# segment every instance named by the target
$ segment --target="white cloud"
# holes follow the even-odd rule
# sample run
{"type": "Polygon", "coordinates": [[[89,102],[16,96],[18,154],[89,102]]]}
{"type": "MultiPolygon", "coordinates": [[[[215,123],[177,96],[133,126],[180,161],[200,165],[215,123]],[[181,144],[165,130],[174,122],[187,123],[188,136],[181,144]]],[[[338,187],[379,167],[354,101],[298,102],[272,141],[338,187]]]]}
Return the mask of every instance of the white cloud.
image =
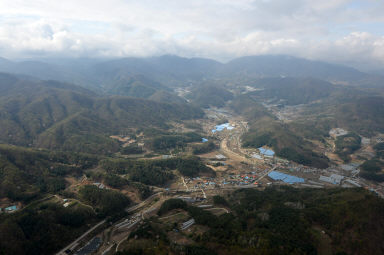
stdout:
{"type": "Polygon", "coordinates": [[[22,0],[1,0],[0,5],[0,55],[7,56],[27,57],[35,54],[82,56],[142,56],[166,54],[177,54],[185,56],[201,56],[227,59],[244,55],[261,54],[291,54],[310,58],[344,62],[359,58],[366,64],[384,63],[383,42],[384,31],[379,30],[384,21],[380,11],[384,11],[384,2],[371,0],[326,0],[322,1],[302,0],[200,0],[189,1],[169,0],[144,0],[140,1],[126,0],[70,0],[62,1],[36,0],[32,1],[22,0]]]}

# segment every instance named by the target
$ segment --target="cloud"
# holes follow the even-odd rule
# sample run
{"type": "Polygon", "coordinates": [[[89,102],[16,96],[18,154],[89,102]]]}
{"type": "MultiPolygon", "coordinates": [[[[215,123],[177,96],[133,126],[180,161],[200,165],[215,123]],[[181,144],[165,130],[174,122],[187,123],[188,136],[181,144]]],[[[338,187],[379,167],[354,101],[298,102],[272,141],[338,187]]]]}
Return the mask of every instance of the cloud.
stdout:
{"type": "Polygon", "coordinates": [[[68,0],[59,2],[46,0],[1,0],[0,5],[0,54],[9,57],[27,57],[39,55],[54,56],[145,56],[167,54],[176,54],[184,56],[202,56],[225,60],[243,55],[264,54],[291,54],[303,57],[346,63],[359,59],[366,65],[384,64],[383,44],[384,32],[380,29],[384,23],[384,2],[371,0],[328,0],[322,1],[300,0],[198,0],[190,1],[168,0],[144,0],[140,1],[126,0],[68,0]]]}

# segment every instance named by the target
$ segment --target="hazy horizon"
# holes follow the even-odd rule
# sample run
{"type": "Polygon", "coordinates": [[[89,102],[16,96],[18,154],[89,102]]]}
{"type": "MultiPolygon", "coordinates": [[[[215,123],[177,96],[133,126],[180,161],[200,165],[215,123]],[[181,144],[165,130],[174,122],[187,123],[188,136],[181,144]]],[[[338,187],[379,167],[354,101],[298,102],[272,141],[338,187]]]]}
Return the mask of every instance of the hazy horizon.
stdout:
{"type": "Polygon", "coordinates": [[[147,0],[138,2],[117,0],[109,1],[67,1],[59,4],[46,1],[5,0],[0,3],[0,56],[10,59],[59,58],[109,58],[158,56],[170,54],[185,57],[198,57],[209,58],[224,62],[241,56],[258,55],[286,55],[347,65],[367,70],[379,68],[384,62],[384,19],[381,14],[384,10],[384,2],[343,0],[314,2],[305,0],[285,1],[250,0],[228,1],[224,0],[183,2],[170,0],[162,1],[147,0]]]}

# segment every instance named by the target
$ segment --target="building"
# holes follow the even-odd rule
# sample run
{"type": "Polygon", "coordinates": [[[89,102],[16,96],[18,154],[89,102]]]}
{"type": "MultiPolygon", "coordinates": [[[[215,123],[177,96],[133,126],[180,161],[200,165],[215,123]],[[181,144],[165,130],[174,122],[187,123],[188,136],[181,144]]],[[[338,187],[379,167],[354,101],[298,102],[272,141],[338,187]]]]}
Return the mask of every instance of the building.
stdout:
{"type": "Polygon", "coordinates": [[[220,160],[225,159],[227,158],[223,155],[221,154],[220,154],[216,155],[217,160],[218,159],[222,159],[220,160]]]}
{"type": "Polygon", "coordinates": [[[269,157],[272,158],[275,154],[275,152],[273,150],[262,147],[258,148],[258,149],[260,153],[261,154],[265,157],[269,157]]]}
{"type": "Polygon", "coordinates": [[[261,156],[258,154],[254,153],[250,156],[253,158],[261,160],[263,159],[262,156],[261,156]]]}
{"type": "Polygon", "coordinates": [[[340,166],[341,168],[342,169],[346,171],[352,171],[357,169],[359,165],[354,163],[350,163],[352,164],[344,164],[340,166]]]}
{"type": "Polygon", "coordinates": [[[188,203],[193,203],[197,201],[193,198],[191,197],[181,197],[183,196],[177,198],[180,199],[188,203]]]}
{"type": "Polygon", "coordinates": [[[17,207],[16,205],[12,205],[14,206],[10,206],[4,209],[4,211],[9,213],[12,212],[13,212],[19,209],[17,207]]]}
{"type": "Polygon", "coordinates": [[[341,183],[341,182],[344,178],[345,177],[340,175],[334,174],[333,173],[330,177],[324,176],[320,176],[319,179],[321,181],[333,184],[337,184],[337,185],[341,183]]]}
{"type": "Polygon", "coordinates": [[[333,174],[329,177],[332,179],[335,184],[340,184],[341,182],[344,178],[345,177],[337,174],[333,174]]]}
{"type": "Polygon", "coordinates": [[[101,183],[95,182],[97,183],[94,183],[92,184],[96,186],[100,189],[104,189],[105,187],[105,185],[101,183]]]}
{"type": "Polygon", "coordinates": [[[181,230],[184,230],[188,228],[194,224],[195,222],[195,221],[193,218],[181,224],[181,230]]]}
{"type": "Polygon", "coordinates": [[[330,177],[325,176],[321,176],[320,175],[319,180],[323,182],[332,183],[333,185],[333,182],[330,177]]]}
{"type": "Polygon", "coordinates": [[[360,187],[362,186],[358,183],[350,179],[346,179],[345,182],[345,183],[354,187],[360,187]]]}

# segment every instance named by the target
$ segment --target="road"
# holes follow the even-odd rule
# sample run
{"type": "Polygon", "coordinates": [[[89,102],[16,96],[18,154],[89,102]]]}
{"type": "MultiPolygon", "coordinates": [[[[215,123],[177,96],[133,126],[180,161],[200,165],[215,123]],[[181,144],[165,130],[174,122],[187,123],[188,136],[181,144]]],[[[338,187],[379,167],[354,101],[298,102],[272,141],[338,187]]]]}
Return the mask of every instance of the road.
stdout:
{"type": "Polygon", "coordinates": [[[90,229],[81,236],[74,241],[70,244],[61,250],[55,255],[62,255],[66,254],[65,251],[69,249],[72,250],[77,247],[77,246],[82,239],[84,238],[90,233],[98,227],[105,223],[106,221],[107,220],[103,220],[90,229]]]}
{"type": "MultiPolygon", "coordinates": [[[[81,236],[61,250],[57,253],[55,254],[57,255],[61,255],[66,254],[65,251],[69,249],[72,250],[74,250],[78,245],[82,239],[83,239],[90,233],[98,227],[105,223],[106,221],[107,220],[103,220],[90,229],[81,236]]],[[[132,206],[126,209],[127,212],[132,212],[144,206],[149,202],[153,200],[156,196],[162,193],[163,192],[159,192],[159,193],[154,194],[143,201],[139,204],[132,206]]]]}
{"type": "Polygon", "coordinates": [[[241,137],[247,129],[247,124],[241,121],[237,121],[239,122],[236,122],[236,128],[229,132],[222,140],[220,144],[220,151],[229,158],[235,161],[242,162],[246,162],[252,164],[253,164],[257,163],[256,159],[248,158],[245,155],[247,154],[242,150],[241,143],[241,137]],[[229,143],[231,148],[227,147],[229,143]]]}
{"type": "Polygon", "coordinates": [[[271,172],[275,170],[277,167],[278,166],[274,166],[273,168],[268,171],[256,180],[256,182],[258,182],[266,176],[271,172]]]}
{"type": "Polygon", "coordinates": [[[149,202],[151,202],[154,198],[162,193],[163,192],[160,192],[156,193],[147,198],[147,199],[136,205],[128,208],[124,210],[127,212],[129,212],[129,213],[134,211],[144,206],[149,202]]]}
{"type": "Polygon", "coordinates": [[[183,183],[187,190],[188,192],[189,190],[189,189],[185,182],[184,177],[182,177],[182,179],[183,183]]]}

